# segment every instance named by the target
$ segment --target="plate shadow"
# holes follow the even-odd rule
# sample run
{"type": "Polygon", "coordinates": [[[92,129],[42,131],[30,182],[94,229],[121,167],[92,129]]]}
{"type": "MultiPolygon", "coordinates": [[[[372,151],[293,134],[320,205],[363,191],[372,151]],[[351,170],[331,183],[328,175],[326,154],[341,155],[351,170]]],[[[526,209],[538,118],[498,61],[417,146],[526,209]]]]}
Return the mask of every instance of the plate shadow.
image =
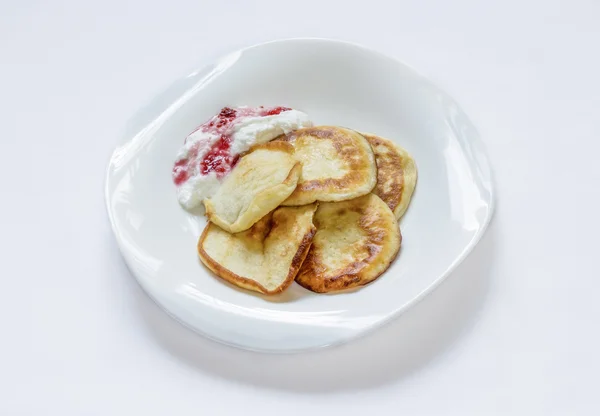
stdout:
{"type": "Polygon", "coordinates": [[[457,341],[475,325],[483,308],[490,285],[494,258],[495,222],[491,223],[482,239],[462,264],[431,293],[396,319],[364,337],[353,340],[343,345],[299,354],[269,354],[249,352],[225,346],[209,340],[184,327],[164,313],[143,291],[139,286],[134,295],[139,312],[150,336],[170,355],[199,371],[211,373],[219,377],[266,388],[299,392],[327,393],[336,391],[368,389],[403,379],[425,367],[448,351],[457,341]]]}

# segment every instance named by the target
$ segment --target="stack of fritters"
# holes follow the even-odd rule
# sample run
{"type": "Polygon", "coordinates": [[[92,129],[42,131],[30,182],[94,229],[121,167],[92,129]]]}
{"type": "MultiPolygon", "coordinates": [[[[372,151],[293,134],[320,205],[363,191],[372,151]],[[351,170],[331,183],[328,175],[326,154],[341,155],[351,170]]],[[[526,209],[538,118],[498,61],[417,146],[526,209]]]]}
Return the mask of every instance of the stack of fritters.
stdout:
{"type": "Polygon", "coordinates": [[[402,239],[397,221],[407,209],[417,180],[417,170],[413,159],[406,151],[389,140],[370,134],[363,134],[341,127],[321,126],[298,130],[252,149],[242,157],[213,198],[204,201],[209,221],[198,242],[198,252],[202,262],[218,276],[240,287],[268,294],[280,293],[295,280],[304,287],[315,292],[330,292],[357,287],[373,281],[387,269],[398,253],[402,239]]]}

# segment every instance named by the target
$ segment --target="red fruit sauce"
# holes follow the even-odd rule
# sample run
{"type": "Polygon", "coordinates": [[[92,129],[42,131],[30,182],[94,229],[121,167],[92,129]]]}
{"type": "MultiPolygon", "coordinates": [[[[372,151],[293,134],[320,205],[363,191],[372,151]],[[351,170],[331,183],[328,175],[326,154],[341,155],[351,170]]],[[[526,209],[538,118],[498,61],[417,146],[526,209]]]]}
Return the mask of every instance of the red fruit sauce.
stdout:
{"type": "Polygon", "coordinates": [[[201,159],[198,158],[200,143],[198,143],[191,148],[187,158],[177,161],[173,168],[173,177],[174,183],[178,186],[187,181],[190,177],[196,166],[202,175],[206,175],[214,171],[219,179],[230,172],[237,162],[239,158],[238,154],[233,155],[230,151],[232,140],[233,126],[236,121],[244,117],[262,117],[276,115],[292,109],[285,107],[278,107],[266,108],[262,106],[257,108],[241,108],[233,109],[228,107],[224,107],[219,114],[197,128],[190,135],[200,130],[204,133],[220,136],[201,159]]]}

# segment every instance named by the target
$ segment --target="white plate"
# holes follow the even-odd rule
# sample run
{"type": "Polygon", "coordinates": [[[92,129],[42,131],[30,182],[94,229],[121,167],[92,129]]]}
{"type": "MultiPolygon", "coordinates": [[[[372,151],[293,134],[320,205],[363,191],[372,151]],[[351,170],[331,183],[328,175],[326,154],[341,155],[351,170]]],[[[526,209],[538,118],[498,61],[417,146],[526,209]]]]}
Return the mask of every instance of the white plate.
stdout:
{"type": "Polygon", "coordinates": [[[429,81],[402,63],[362,47],[338,41],[315,39],[293,39],[262,44],[232,53],[176,82],[164,93],[157,97],[134,118],[108,166],[106,192],[108,211],[119,246],[129,267],[147,293],[170,314],[189,327],[215,340],[247,349],[279,352],[296,351],[341,343],[372,329],[402,312],[430,291],[462,261],[482,236],[492,216],[493,196],[490,167],[479,137],[468,118],[451,98],[429,81]],[[407,149],[415,158],[419,172],[418,184],[411,204],[401,223],[403,239],[400,255],[385,274],[372,284],[354,292],[320,296],[294,284],[280,296],[268,297],[238,289],[213,276],[197,259],[196,242],[205,224],[204,218],[187,213],[178,204],[171,175],[174,158],[186,135],[225,106],[285,105],[307,112],[317,124],[341,125],[391,138],[407,149]]]}

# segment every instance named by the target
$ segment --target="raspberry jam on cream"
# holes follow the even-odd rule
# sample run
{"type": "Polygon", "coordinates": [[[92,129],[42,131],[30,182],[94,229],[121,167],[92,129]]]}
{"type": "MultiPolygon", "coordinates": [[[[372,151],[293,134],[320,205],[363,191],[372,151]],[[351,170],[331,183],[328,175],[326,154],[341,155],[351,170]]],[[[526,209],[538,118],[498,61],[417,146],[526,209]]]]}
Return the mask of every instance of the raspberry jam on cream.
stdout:
{"type": "Polygon", "coordinates": [[[236,164],[241,153],[247,151],[252,145],[267,142],[278,136],[300,128],[313,126],[306,114],[286,107],[224,107],[219,113],[193,131],[186,139],[183,146],[179,152],[172,171],[173,180],[176,186],[179,202],[186,208],[190,209],[199,205],[203,199],[210,197],[216,192],[223,177],[227,175],[236,164]]]}

